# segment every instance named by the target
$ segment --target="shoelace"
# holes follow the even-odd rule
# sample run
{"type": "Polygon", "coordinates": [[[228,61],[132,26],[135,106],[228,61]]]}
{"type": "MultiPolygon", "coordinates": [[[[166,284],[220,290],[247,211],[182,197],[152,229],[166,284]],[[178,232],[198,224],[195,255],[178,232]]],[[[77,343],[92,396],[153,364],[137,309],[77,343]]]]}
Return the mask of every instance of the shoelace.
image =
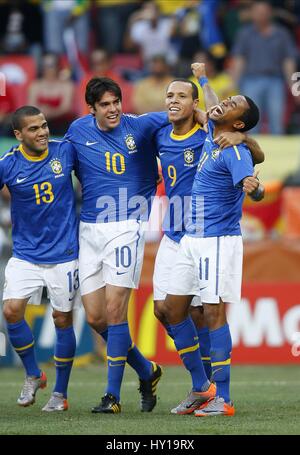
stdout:
{"type": "Polygon", "coordinates": [[[34,383],[34,379],[32,378],[26,378],[22,391],[22,396],[24,396],[30,393],[33,393],[34,383]]]}

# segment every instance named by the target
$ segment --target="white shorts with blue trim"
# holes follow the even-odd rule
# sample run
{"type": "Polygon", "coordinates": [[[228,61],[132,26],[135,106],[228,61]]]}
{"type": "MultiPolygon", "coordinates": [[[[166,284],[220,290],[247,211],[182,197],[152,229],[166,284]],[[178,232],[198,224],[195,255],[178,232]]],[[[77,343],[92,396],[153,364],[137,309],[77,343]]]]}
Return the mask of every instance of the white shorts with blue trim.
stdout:
{"type": "Polygon", "coordinates": [[[3,293],[3,300],[14,299],[29,299],[28,304],[39,305],[41,302],[43,287],[46,287],[51,306],[55,309],[62,312],[68,312],[80,306],[81,302],[79,287],[78,260],[75,260],[59,264],[35,264],[13,257],[8,262],[5,271],[5,281],[3,293]]]}
{"type": "Polygon", "coordinates": [[[145,231],[147,223],[135,220],[125,220],[125,221],[102,223],[90,223],[80,222],[79,235],[80,250],[79,253],[79,271],[81,294],[85,295],[97,290],[108,284],[120,287],[133,288],[137,288],[139,284],[143,260],[145,239],[145,231]]]}
{"type": "MultiPolygon", "coordinates": [[[[164,235],[162,239],[156,256],[153,279],[153,296],[154,300],[165,300],[168,290],[169,282],[172,270],[176,262],[176,258],[179,247],[180,244],[172,240],[168,236],[164,235]]],[[[201,300],[199,296],[195,296],[190,304],[193,306],[198,306],[202,305],[201,300]]],[[[194,286],[189,289],[188,295],[194,295],[197,291],[197,280],[195,275],[194,286]]]]}
{"type": "Polygon", "coordinates": [[[179,249],[176,256],[176,263],[172,269],[168,289],[168,294],[177,295],[189,295],[189,291],[193,285],[195,288],[195,271],[197,279],[197,293],[201,298],[202,303],[218,304],[221,298],[224,303],[240,303],[241,295],[242,267],[243,255],[243,245],[241,236],[229,236],[198,238],[185,235],[181,240],[179,249]]]}

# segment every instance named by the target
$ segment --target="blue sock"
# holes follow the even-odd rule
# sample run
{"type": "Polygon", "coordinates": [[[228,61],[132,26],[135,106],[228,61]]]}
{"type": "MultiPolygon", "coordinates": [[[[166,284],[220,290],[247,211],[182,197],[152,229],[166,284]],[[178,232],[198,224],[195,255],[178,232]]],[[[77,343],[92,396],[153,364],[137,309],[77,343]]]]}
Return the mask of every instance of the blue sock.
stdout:
{"type": "Polygon", "coordinates": [[[201,328],[203,329],[196,328],[199,340],[200,349],[201,357],[206,374],[207,377],[210,381],[212,374],[211,362],[210,355],[210,339],[209,330],[207,327],[201,328]]]}
{"type": "Polygon", "coordinates": [[[167,333],[174,341],[174,337],[172,333],[171,327],[169,324],[165,326],[167,333]]]}
{"type": "Polygon", "coordinates": [[[67,398],[67,388],[75,354],[76,348],[76,340],[74,332],[73,326],[64,329],[56,327],[56,340],[54,357],[56,369],[56,382],[53,391],[61,393],[67,398]]]}
{"type": "Polygon", "coordinates": [[[193,388],[194,391],[205,391],[210,384],[205,373],[201,357],[196,329],[192,320],[189,316],[188,318],[178,324],[169,326],[178,352],[186,368],[190,373],[192,378],[193,388]]]}
{"type": "Polygon", "coordinates": [[[211,348],[210,352],[211,356],[211,360],[213,380],[215,381],[217,389],[216,391],[216,395],[224,398],[225,402],[229,403],[230,399],[230,367],[232,346],[232,342],[230,332],[227,322],[225,325],[217,329],[210,332],[211,348]]]}
{"type": "Polygon", "coordinates": [[[31,376],[40,377],[41,371],[38,366],[35,355],[34,346],[34,340],[32,332],[29,326],[26,321],[23,319],[16,323],[7,323],[8,334],[10,341],[16,352],[19,356],[21,360],[26,371],[27,376],[31,376]]]}
{"type": "Polygon", "coordinates": [[[131,342],[128,324],[129,323],[125,322],[124,323],[108,326],[107,354],[108,372],[108,381],[106,393],[114,395],[119,402],[120,398],[120,393],[121,385],[129,347],[131,342]]]}
{"type": "MultiPolygon", "coordinates": [[[[144,357],[132,341],[128,351],[127,358],[127,362],[137,373],[140,379],[145,380],[149,379],[152,373],[152,363],[144,357]]],[[[103,339],[107,342],[108,330],[104,330],[106,331],[100,333],[103,339]]]]}
{"type": "Polygon", "coordinates": [[[149,360],[144,357],[134,343],[132,342],[127,355],[127,363],[136,371],[138,375],[141,380],[148,380],[152,374],[152,364],[149,360]]]}

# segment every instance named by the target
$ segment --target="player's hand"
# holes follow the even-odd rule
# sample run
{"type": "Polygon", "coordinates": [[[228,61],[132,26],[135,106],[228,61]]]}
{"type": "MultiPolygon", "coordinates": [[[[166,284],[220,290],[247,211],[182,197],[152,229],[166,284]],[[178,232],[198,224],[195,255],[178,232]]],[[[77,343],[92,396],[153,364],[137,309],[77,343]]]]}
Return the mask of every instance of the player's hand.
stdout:
{"type": "Polygon", "coordinates": [[[205,65],[204,63],[200,63],[196,62],[191,64],[191,68],[194,76],[198,79],[201,77],[207,77],[206,74],[205,65]]]}
{"type": "Polygon", "coordinates": [[[195,122],[200,124],[202,125],[205,132],[208,133],[208,112],[202,111],[202,110],[197,108],[194,112],[194,118],[195,122]]]}
{"type": "Polygon", "coordinates": [[[258,177],[259,170],[252,175],[254,176],[245,177],[247,178],[243,179],[243,192],[244,192],[249,195],[257,190],[259,186],[259,181],[257,175],[258,177]]]}
{"type": "Polygon", "coordinates": [[[238,132],[225,132],[223,133],[222,133],[214,139],[214,142],[218,144],[221,150],[222,149],[232,146],[241,144],[244,140],[246,136],[242,133],[238,132]]]}

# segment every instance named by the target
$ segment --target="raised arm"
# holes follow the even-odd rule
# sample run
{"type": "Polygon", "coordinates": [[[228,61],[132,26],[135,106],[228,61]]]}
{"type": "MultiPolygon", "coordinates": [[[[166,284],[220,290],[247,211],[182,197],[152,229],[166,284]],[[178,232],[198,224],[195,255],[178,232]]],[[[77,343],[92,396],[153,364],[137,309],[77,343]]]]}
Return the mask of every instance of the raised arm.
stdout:
{"type": "Polygon", "coordinates": [[[205,68],[205,64],[196,62],[192,63],[191,67],[193,74],[197,79],[201,85],[204,96],[204,98],[206,110],[208,110],[213,106],[217,104],[219,104],[219,100],[216,94],[212,89],[209,84],[206,74],[205,68]]]}

